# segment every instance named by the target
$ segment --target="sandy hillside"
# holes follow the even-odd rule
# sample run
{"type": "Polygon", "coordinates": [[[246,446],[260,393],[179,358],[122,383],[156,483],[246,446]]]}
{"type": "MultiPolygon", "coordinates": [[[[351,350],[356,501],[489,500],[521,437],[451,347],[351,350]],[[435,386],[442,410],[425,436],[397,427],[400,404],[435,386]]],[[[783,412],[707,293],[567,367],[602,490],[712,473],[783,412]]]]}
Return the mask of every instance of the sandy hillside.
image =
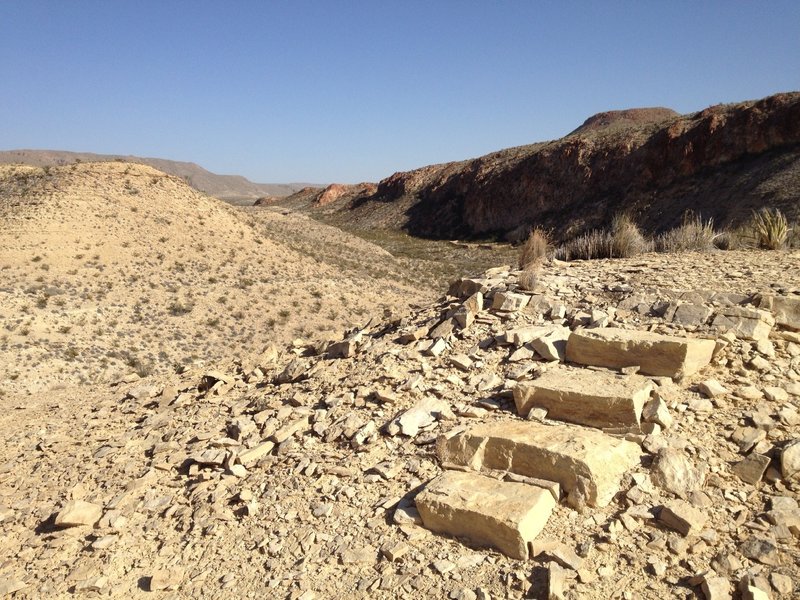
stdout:
{"type": "MultiPolygon", "coordinates": [[[[189,187],[181,180],[142,165],[114,162],[44,168],[0,166],[0,390],[7,393],[43,390],[57,386],[112,380],[130,373],[172,372],[194,362],[253,357],[271,343],[281,346],[299,337],[305,344],[331,336],[389,310],[432,295],[401,279],[406,267],[375,246],[359,242],[357,261],[324,261],[311,250],[293,249],[286,243],[273,241],[254,219],[189,187]]],[[[308,222],[322,241],[327,227],[308,222]]],[[[271,219],[286,218],[273,212],[271,219]]]]}

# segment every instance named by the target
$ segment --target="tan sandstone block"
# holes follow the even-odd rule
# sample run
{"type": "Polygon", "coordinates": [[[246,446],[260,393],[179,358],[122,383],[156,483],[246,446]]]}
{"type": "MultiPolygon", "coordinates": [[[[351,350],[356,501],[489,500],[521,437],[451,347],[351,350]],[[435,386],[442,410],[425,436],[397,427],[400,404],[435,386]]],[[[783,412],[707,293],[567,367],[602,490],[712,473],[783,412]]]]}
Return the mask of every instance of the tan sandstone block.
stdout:
{"type": "Polygon", "coordinates": [[[615,328],[590,329],[573,331],[567,343],[567,361],[581,364],[614,368],[639,366],[642,374],[678,378],[695,373],[710,362],[715,346],[714,340],[674,337],[643,331],[624,330],[615,328]]]}
{"type": "Polygon", "coordinates": [[[512,390],[518,413],[525,417],[534,406],[547,409],[549,418],[600,428],[639,425],[643,406],[649,399],[654,386],[651,380],[637,375],[621,376],[610,373],[580,369],[557,368],[549,370],[535,380],[518,384],[512,390]]]}
{"type": "Polygon", "coordinates": [[[476,543],[493,547],[513,558],[523,560],[529,557],[529,543],[540,533],[550,516],[555,505],[553,497],[547,490],[520,483],[504,482],[475,473],[452,471],[445,471],[430,482],[416,498],[416,504],[425,527],[435,532],[466,538],[476,543]]]}
{"type": "Polygon", "coordinates": [[[577,505],[584,501],[590,505],[606,506],[619,489],[619,483],[623,474],[639,462],[640,450],[637,444],[612,437],[599,431],[566,425],[550,426],[528,421],[509,421],[482,424],[469,429],[457,429],[442,435],[437,441],[437,455],[442,462],[465,466],[478,470],[482,468],[506,471],[529,477],[544,479],[560,483],[572,504],[577,505]]]}

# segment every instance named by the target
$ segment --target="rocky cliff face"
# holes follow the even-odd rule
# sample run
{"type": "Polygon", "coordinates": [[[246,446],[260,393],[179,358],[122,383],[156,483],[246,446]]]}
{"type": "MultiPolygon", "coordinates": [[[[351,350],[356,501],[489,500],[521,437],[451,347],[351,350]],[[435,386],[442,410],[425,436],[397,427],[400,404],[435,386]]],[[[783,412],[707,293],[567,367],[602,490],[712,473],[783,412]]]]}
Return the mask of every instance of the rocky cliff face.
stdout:
{"type": "Polygon", "coordinates": [[[477,159],[431,166],[393,175],[379,183],[377,190],[340,203],[349,221],[368,226],[401,227],[416,235],[435,237],[468,237],[510,232],[537,224],[552,230],[556,238],[566,238],[591,228],[605,226],[620,210],[629,213],[646,229],[654,233],[677,224],[689,208],[723,226],[743,221],[754,209],[766,205],[778,207],[793,218],[800,217],[800,91],[737,104],[716,106],[682,117],[665,108],[603,113],[588,120],[583,126],[561,140],[504,150],[477,159]]]}

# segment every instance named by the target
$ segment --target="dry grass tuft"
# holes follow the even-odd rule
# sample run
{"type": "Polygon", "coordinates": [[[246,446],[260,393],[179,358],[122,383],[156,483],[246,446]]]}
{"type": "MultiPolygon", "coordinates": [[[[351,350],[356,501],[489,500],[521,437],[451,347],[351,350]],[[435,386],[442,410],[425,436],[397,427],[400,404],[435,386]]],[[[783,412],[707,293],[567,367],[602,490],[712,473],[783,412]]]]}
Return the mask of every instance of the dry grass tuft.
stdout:
{"type": "Polygon", "coordinates": [[[612,224],[611,241],[611,257],[616,258],[626,258],[635,256],[649,250],[650,245],[648,241],[641,232],[639,228],[628,215],[620,214],[615,217],[612,224]]]}
{"type": "Polygon", "coordinates": [[[546,260],[551,250],[551,245],[549,235],[543,230],[539,228],[534,228],[530,233],[528,237],[521,247],[519,255],[519,268],[526,271],[535,265],[539,265],[546,260]]]}
{"type": "Polygon", "coordinates": [[[655,241],[655,250],[659,252],[679,252],[690,251],[707,252],[715,249],[715,241],[720,234],[714,230],[712,218],[704,223],[700,216],[688,211],[684,216],[682,225],[658,236],[655,241]]]}

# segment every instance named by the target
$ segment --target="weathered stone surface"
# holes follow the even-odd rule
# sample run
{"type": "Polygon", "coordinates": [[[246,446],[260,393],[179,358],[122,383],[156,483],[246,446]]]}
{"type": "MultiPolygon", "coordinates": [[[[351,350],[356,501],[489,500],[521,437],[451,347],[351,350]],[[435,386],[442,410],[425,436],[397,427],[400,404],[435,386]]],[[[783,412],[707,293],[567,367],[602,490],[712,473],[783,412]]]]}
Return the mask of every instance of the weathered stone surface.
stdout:
{"type": "Polygon", "coordinates": [[[694,464],[684,451],[672,448],[663,448],[658,451],[651,468],[651,478],[654,484],[663,489],[680,497],[686,497],[690,492],[702,487],[705,481],[706,475],[705,468],[694,464]]]}
{"type": "Polygon", "coordinates": [[[327,352],[329,358],[349,358],[355,355],[362,341],[363,335],[361,331],[358,331],[343,340],[330,345],[327,352]]]}
{"type": "Polygon", "coordinates": [[[732,471],[741,479],[746,482],[753,485],[760,481],[766,470],[770,462],[770,458],[759,453],[753,452],[732,467],[732,471]]]}
{"type": "Polygon", "coordinates": [[[658,515],[658,519],[661,523],[685,536],[697,533],[701,530],[707,520],[707,516],[702,512],[687,502],[680,500],[675,500],[665,504],[661,509],[658,515]]]}
{"type": "Polygon", "coordinates": [[[706,323],[713,313],[712,309],[703,305],[689,304],[681,304],[676,309],[672,318],[672,322],[678,324],[685,326],[698,326],[706,323]]]}
{"type": "Polygon", "coordinates": [[[154,572],[152,576],[151,576],[149,588],[152,591],[173,590],[178,588],[182,582],[185,575],[183,571],[179,569],[164,569],[154,572]]]}
{"type": "Polygon", "coordinates": [[[504,311],[508,312],[521,310],[527,305],[530,299],[529,295],[510,292],[496,292],[493,298],[492,309],[498,311],[504,311]]]}
{"type": "Polygon", "coordinates": [[[64,527],[81,526],[93,526],[99,521],[102,514],[102,506],[81,500],[71,500],[57,513],[55,520],[55,525],[64,527]]]}
{"type": "Polygon", "coordinates": [[[411,437],[416,436],[420,429],[432,424],[439,418],[444,418],[448,419],[454,417],[451,410],[448,402],[433,397],[429,397],[421,400],[397,418],[397,423],[400,428],[401,433],[411,437]]]}
{"type": "Polygon", "coordinates": [[[518,384],[512,389],[518,414],[525,417],[533,407],[541,407],[547,409],[549,418],[600,428],[623,426],[635,426],[640,424],[642,409],[655,386],[649,379],[639,376],[618,376],[611,373],[581,369],[558,368],[549,370],[533,381],[518,384]]]}
{"type": "Polygon", "coordinates": [[[567,344],[567,360],[580,364],[616,368],[639,366],[641,374],[665,376],[674,378],[694,374],[710,362],[715,345],[713,340],[667,336],[650,332],[625,330],[614,328],[580,330],[572,332],[567,344]]]}
{"type": "Polygon", "coordinates": [[[446,471],[429,483],[416,499],[416,504],[425,527],[433,531],[466,538],[476,543],[494,547],[510,557],[523,560],[528,558],[529,544],[542,530],[555,506],[555,501],[548,491],[521,483],[502,482],[474,473],[454,471],[446,471]]]}
{"type": "Polygon", "coordinates": [[[753,340],[766,339],[775,323],[775,318],[767,311],[737,307],[726,307],[716,314],[711,325],[716,329],[733,331],[737,337],[753,340]]]}
{"type": "Polygon", "coordinates": [[[481,292],[477,292],[466,299],[460,307],[456,311],[454,315],[454,319],[463,330],[471,326],[477,314],[483,310],[483,296],[481,292]]]}
{"type": "Polygon", "coordinates": [[[569,337],[571,333],[568,327],[556,326],[543,335],[536,338],[531,341],[531,346],[544,360],[558,361],[562,362],[566,360],[566,348],[569,337]]]}
{"type": "Polygon", "coordinates": [[[527,325],[529,326],[519,327],[507,330],[500,338],[500,340],[517,347],[520,347],[529,342],[548,333],[554,329],[554,325],[527,325]]]}
{"type": "Polygon", "coordinates": [[[698,383],[698,390],[707,397],[711,398],[727,394],[730,392],[715,379],[709,379],[698,383]]]}
{"type": "Polygon", "coordinates": [[[771,311],[775,318],[776,323],[781,326],[796,330],[800,330],[800,296],[764,296],[761,301],[760,307],[771,311]]]}
{"type": "Polygon", "coordinates": [[[239,454],[238,459],[242,465],[248,465],[256,462],[265,456],[269,455],[275,447],[275,443],[271,441],[265,441],[239,454]]]}
{"type": "Polygon", "coordinates": [[[615,438],[598,431],[582,429],[571,426],[551,426],[524,421],[486,423],[470,429],[457,429],[440,436],[437,442],[437,454],[441,461],[466,466],[478,470],[484,467],[557,482],[562,485],[571,503],[577,505],[584,501],[591,505],[606,506],[618,491],[621,475],[640,462],[640,449],[636,444],[615,438]]]}
{"type": "Polygon", "coordinates": [[[784,447],[781,453],[781,472],[783,477],[787,479],[800,477],[800,438],[791,441],[784,447]]]}
{"type": "Polygon", "coordinates": [[[706,600],[730,600],[731,596],[730,583],[726,577],[708,576],[703,579],[701,587],[706,600]]]}

